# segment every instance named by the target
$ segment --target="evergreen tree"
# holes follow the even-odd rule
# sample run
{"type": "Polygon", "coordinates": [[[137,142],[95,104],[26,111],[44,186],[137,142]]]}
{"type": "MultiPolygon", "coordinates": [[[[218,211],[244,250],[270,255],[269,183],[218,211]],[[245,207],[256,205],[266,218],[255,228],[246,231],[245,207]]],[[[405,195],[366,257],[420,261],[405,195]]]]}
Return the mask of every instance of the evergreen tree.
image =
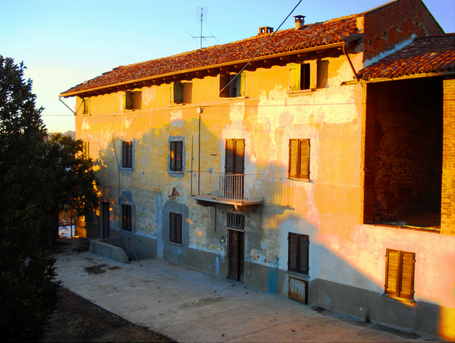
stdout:
{"type": "Polygon", "coordinates": [[[92,161],[82,156],[83,143],[61,134],[55,134],[49,137],[40,115],[43,109],[36,107],[35,101],[36,97],[32,92],[32,81],[24,79],[24,64],[16,65],[13,59],[0,56],[0,195],[0,277],[0,340],[12,341],[17,340],[38,340],[43,334],[51,313],[55,310],[57,302],[57,290],[60,283],[55,281],[56,272],[54,266],[55,259],[49,255],[48,251],[57,233],[58,215],[61,210],[74,209],[78,215],[97,207],[97,198],[95,186],[97,182],[92,167],[92,161]]]}

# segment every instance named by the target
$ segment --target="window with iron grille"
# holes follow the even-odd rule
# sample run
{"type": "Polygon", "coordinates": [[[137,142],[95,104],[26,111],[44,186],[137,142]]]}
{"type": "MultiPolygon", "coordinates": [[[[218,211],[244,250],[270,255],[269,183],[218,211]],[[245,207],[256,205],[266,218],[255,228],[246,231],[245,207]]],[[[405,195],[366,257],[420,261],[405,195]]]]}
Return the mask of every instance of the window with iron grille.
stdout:
{"type": "Polygon", "coordinates": [[[391,249],[387,249],[386,254],[386,263],[385,286],[385,293],[392,296],[407,299],[413,299],[414,291],[414,280],[415,258],[415,253],[396,250],[391,249]]]}
{"type": "Polygon", "coordinates": [[[169,170],[174,172],[178,172],[183,171],[183,141],[170,141],[170,145],[169,166],[169,170]]]}
{"type": "Polygon", "coordinates": [[[233,213],[227,213],[227,227],[232,228],[243,230],[244,230],[245,226],[245,216],[241,214],[233,213]]]}
{"type": "Polygon", "coordinates": [[[132,168],[132,142],[130,141],[123,141],[122,144],[122,168],[132,168]]]}
{"type": "Polygon", "coordinates": [[[131,232],[132,230],[132,207],[133,206],[129,205],[122,204],[122,230],[131,232]]]}
{"type": "Polygon", "coordinates": [[[169,241],[174,243],[181,244],[182,244],[182,214],[170,212],[169,229],[169,241]]]}
{"type": "Polygon", "coordinates": [[[308,275],[309,271],[309,236],[300,234],[289,233],[288,240],[288,270],[299,273],[308,275]]]}

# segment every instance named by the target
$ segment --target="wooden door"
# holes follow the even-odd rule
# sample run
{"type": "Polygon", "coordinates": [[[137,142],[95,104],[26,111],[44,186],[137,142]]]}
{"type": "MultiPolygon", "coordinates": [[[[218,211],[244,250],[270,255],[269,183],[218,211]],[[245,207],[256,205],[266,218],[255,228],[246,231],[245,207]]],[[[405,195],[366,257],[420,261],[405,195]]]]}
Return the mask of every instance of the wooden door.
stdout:
{"type": "Polygon", "coordinates": [[[229,278],[235,280],[244,282],[244,232],[232,230],[229,230],[229,278]]]}

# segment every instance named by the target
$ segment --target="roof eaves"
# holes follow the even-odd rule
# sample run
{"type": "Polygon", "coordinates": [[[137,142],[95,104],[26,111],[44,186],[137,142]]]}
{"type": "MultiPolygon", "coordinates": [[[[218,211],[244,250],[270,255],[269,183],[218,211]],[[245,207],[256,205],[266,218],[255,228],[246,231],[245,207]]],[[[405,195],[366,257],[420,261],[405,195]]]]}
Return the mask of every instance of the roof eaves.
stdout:
{"type": "MultiPolygon", "coordinates": [[[[148,77],[120,82],[87,89],[70,92],[67,91],[60,93],[59,97],[63,97],[65,98],[75,96],[82,94],[87,94],[111,88],[116,88],[137,83],[145,82],[174,76],[182,74],[208,70],[211,69],[215,69],[238,64],[245,64],[251,61],[249,59],[245,59],[243,60],[238,60],[220,64],[210,65],[194,68],[176,71],[174,72],[156,75],[148,77]]],[[[293,55],[315,51],[323,50],[340,47],[347,43],[346,40],[350,37],[345,37],[343,41],[334,43],[301,49],[270,55],[259,56],[253,60],[258,61],[278,58],[286,56],[293,55]]],[[[354,39],[350,39],[349,43],[357,39],[361,38],[362,34],[356,34],[354,39]]]]}

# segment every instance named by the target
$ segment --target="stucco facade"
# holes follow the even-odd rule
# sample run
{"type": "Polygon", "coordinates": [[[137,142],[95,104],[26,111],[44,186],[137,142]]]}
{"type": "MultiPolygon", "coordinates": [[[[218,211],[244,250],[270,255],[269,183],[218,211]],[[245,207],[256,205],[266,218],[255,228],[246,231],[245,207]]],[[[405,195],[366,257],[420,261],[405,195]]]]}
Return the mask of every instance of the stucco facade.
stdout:
{"type": "MultiPolygon", "coordinates": [[[[194,71],[162,76],[158,81],[143,80],[114,84],[109,87],[62,93],[62,96],[76,96],[76,137],[88,142],[100,182],[101,202],[105,203],[96,214],[88,217],[86,225],[87,236],[94,238],[122,237],[130,258],[158,258],[225,278],[236,278],[253,287],[294,297],[298,287],[297,300],[367,320],[421,333],[453,339],[455,315],[455,236],[451,235],[455,209],[449,201],[443,201],[443,231],[440,224],[441,206],[439,202],[439,222],[434,225],[393,225],[375,217],[378,206],[395,208],[392,195],[384,195],[384,179],[389,180],[378,160],[387,156],[388,147],[377,143],[387,141],[392,147],[399,134],[384,137],[382,133],[389,125],[384,113],[397,114],[408,110],[394,110],[394,101],[422,88],[420,84],[393,85],[401,95],[388,97],[391,103],[376,104],[392,87],[351,81],[367,61],[415,35],[439,34],[443,32],[421,2],[401,0],[355,17],[357,32],[341,44],[324,45],[278,54],[251,65],[242,72],[241,86],[227,97],[222,96],[222,79],[227,72],[238,72],[240,66],[230,63],[205,68],[199,75],[194,71]],[[412,299],[404,299],[386,294],[387,249],[415,253],[412,299]],[[290,236],[296,234],[308,240],[307,251],[306,272],[290,271],[290,236]],[[290,177],[293,141],[308,143],[308,177],[290,177]],[[233,173],[241,176],[239,197],[219,196],[233,191],[227,183],[228,164],[242,157],[243,173],[233,173]],[[292,74],[295,64],[307,66],[309,86],[294,87],[292,74]],[[123,167],[124,150],[123,142],[131,142],[131,165],[123,167]],[[378,20],[390,11],[394,12],[394,25],[378,20]],[[170,239],[178,219],[182,221],[177,227],[178,240],[170,239]],[[131,94],[134,104],[125,110],[125,98],[131,94]],[[176,101],[175,87],[182,87],[181,99],[176,101]],[[228,141],[240,144],[241,148],[227,149],[228,141]],[[126,219],[123,205],[131,206],[126,219]]],[[[443,148],[442,135],[447,119],[442,114],[448,111],[438,97],[454,90],[435,80],[438,85],[430,100],[437,103],[435,126],[432,138],[441,138],[441,143],[428,149],[441,152],[435,163],[450,169],[455,156],[452,151],[443,148]]],[[[433,172],[432,186],[422,187],[416,202],[429,194],[437,198],[444,186],[433,172]]],[[[410,135],[407,119],[403,119],[398,129],[410,135]]],[[[426,126],[433,122],[424,106],[422,116],[426,126]]],[[[303,173],[303,155],[298,155],[299,171],[303,173]]],[[[394,175],[409,172],[397,166],[394,175]]],[[[412,104],[412,100],[404,100],[404,107],[412,104]]],[[[391,180],[403,182],[398,175],[391,180]]],[[[403,212],[411,207],[403,205],[403,212]]],[[[403,149],[414,149],[404,144],[403,149]]]]}

